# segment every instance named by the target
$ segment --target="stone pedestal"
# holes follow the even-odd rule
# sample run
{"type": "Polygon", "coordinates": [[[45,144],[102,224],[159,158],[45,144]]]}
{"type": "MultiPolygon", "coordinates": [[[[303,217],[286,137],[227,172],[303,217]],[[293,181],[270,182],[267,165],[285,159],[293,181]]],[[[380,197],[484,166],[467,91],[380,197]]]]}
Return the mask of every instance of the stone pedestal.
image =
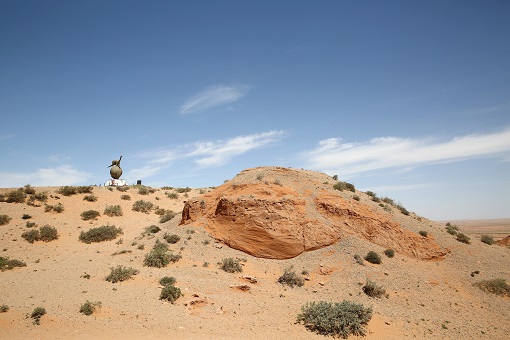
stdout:
{"type": "Polygon", "coordinates": [[[112,179],[108,181],[103,185],[108,186],[127,186],[127,184],[125,180],[119,179],[112,179]]]}

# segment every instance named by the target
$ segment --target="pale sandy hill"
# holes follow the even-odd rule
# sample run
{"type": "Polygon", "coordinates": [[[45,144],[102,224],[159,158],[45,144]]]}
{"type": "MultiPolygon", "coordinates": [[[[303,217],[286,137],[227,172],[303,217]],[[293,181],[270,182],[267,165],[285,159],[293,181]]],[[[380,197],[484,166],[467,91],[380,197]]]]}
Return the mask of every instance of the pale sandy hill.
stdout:
{"type": "MultiPolygon", "coordinates": [[[[0,203],[0,213],[12,217],[8,224],[0,226],[0,256],[24,261],[28,266],[0,272],[1,305],[9,305],[9,311],[0,314],[0,339],[90,339],[161,339],[165,338],[186,339],[326,339],[307,330],[295,321],[302,305],[310,301],[326,301],[339,302],[345,299],[373,308],[374,315],[368,326],[367,339],[507,339],[510,335],[510,299],[487,294],[473,285],[476,281],[499,277],[510,281],[510,250],[505,247],[486,245],[473,235],[470,244],[461,243],[445,231],[443,223],[437,223],[415,215],[406,216],[393,208],[387,212],[363,193],[357,192],[360,202],[377,214],[387,213],[389,218],[406,232],[426,231],[439,248],[450,250],[443,260],[429,261],[397,252],[394,258],[384,256],[385,244],[377,244],[356,233],[348,233],[328,246],[284,260],[278,260],[255,257],[215,241],[198,222],[179,227],[180,217],[159,224],[159,216],[153,212],[146,214],[130,210],[137,200],[149,201],[161,208],[182,212],[185,201],[195,198],[199,201],[212,193],[212,189],[195,189],[174,199],[165,195],[176,191],[159,189],[148,195],[140,195],[134,186],[125,192],[103,187],[93,187],[97,202],[84,201],[85,193],[67,197],[55,193],[58,187],[37,187],[37,193],[45,191],[50,195],[47,204],[54,205],[60,203],[65,207],[63,213],[45,212],[44,206],[30,206],[25,203],[0,203]],[[168,245],[173,253],[183,255],[181,260],[164,268],[143,267],[143,259],[157,239],[163,241],[164,233],[180,235],[181,241],[168,245]],[[108,224],[122,228],[123,234],[111,241],[87,244],[78,240],[81,231],[108,224]],[[20,235],[29,229],[26,221],[57,227],[60,236],[56,241],[28,243],[20,235]],[[162,276],[173,276],[184,295],[172,305],[159,300],[161,289],[158,282],[162,276]],[[309,274],[303,287],[289,288],[275,282],[289,265],[299,272],[306,270],[309,274]],[[104,280],[113,266],[129,266],[141,271],[133,279],[113,284],[104,280]],[[360,290],[367,278],[384,287],[389,298],[376,299],[368,297],[360,290]],[[230,274],[219,269],[217,263],[229,257],[244,259],[242,273],[230,274]],[[382,264],[360,266],[354,259],[355,253],[363,256],[372,249],[383,256],[382,264]],[[89,317],[79,313],[80,306],[88,300],[102,302],[100,310],[89,317]],[[48,311],[37,327],[26,315],[39,305],[48,311]],[[120,204],[124,216],[110,217],[103,214],[104,208],[120,204]],[[102,215],[93,221],[83,221],[79,215],[86,210],[98,210],[102,215]],[[152,225],[158,225],[162,230],[154,234],[147,233],[145,229],[152,225]],[[256,277],[258,283],[252,283],[242,276],[256,277]],[[249,291],[234,289],[239,285],[249,286],[249,291]],[[131,200],[120,199],[124,195],[129,195],[131,200]],[[23,215],[30,215],[31,219],[22,219],[23,215]]],[[[323,174],[304,171],[311,176],[317,176],[332,185],[334,181],[323,174]]],[[[348,202],[352,200],[353,192],[343,192],[339,195],[348,202]]],[[[0,189],[0,194],[8,193],[13,189],[0,189]]],[[[287,184],[282,177],[282,189],[287,184]]]]}

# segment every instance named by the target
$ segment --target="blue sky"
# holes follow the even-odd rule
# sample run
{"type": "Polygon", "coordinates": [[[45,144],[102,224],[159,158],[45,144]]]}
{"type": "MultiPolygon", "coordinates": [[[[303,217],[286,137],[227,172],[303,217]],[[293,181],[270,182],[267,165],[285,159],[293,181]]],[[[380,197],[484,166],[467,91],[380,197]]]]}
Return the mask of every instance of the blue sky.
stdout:
{"type": "Polygon", "coordinates": [[[109,180],[108,165],[121,154],[125,181],[155,186],[196,187],[217,186],[246,168],[269,165],[309,169],[335,175],[362,190],[369,190],[403,203],[410,210],[431,219],[497,218],[510,217],[510,25],[510,1],[66,1],[28,1],[0,0],[0,156],[0,187],[80,185],[99,184],[109,180]]]}

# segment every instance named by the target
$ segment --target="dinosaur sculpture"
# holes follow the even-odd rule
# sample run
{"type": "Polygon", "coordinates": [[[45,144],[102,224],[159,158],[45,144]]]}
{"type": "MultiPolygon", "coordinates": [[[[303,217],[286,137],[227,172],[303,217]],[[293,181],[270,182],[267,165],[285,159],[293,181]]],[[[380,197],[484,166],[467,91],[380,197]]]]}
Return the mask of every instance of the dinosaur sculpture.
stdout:
{"type": "Polygon", "coordinates": [[[122,158],[122,154],[118,160],[112,160],[112,164],[109,166],[108,167],[116,166],[120,167],[120,163],[122,158]]]}

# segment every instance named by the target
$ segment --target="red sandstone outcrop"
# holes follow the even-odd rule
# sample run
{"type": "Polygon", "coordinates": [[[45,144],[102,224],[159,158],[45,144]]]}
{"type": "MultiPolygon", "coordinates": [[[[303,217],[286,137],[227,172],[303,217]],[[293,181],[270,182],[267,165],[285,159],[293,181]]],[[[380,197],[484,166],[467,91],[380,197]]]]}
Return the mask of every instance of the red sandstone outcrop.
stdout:
{"type": "Polygon", "coordinates": [[[382,215],[376,212],[369,206],[346,197],[331,187],[335,182],[331,177],[317,172],[276,167],[261,167],[244,170],[232,180],[197,199],[186,201],[182,214],[181,224],[201,224],[215,238],[231,247],[258,257],[280,259],[292,258],[302,253],[331,245],[343,238],[353,235],[412,257],[429,260],[442,258],[447,252],[438,246],[433,240],[403,229],[387,214],[382,215]]]}

